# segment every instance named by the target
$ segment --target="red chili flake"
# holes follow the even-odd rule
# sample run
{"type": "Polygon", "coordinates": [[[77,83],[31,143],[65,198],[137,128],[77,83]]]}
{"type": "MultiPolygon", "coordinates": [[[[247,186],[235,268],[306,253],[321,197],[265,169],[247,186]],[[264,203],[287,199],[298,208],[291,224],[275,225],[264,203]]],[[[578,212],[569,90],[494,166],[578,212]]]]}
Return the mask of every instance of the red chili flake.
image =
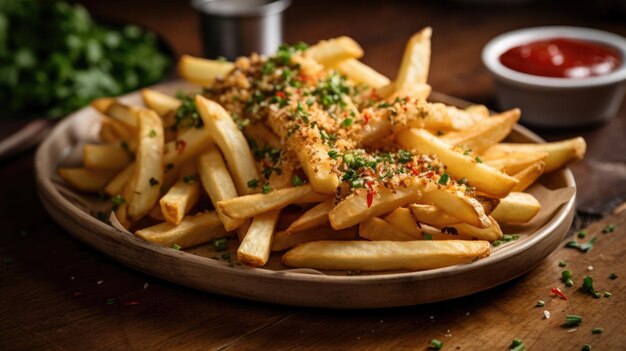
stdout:
{"type": "Polygon", "coordinates": [[[555,295],[564,300],[568,300],[568,299],[562,291],[558,288],[554,287],[555,288],[551,288],[550,291],[553,295],[555,295]]]}
{"type": "Polygon", "coordinates": [[[431,171],[427,172],[424,176],[427,178],[432,178],[435,174],[435,172],[434,171],[431,171]]]}
{"type": "Polygon", "coordinates": [[[135,300],[131,300],[124,302],[123,306],[133,306],[141,304],[139,301],[135,300]]]}
{"type": "Polygon", "coordinates": [[[281,91],[280,91],[276,93],[276,96],[282,99],[286,99],[286,95],[285,92],[281,91]]]}
{"type": "Polygon", "coordinates": [[[371,180],[369,180],[365,182],[365,184],[368,188],[367,197],[367,202],[368,208],[370,208],[373,202],[374,196],[376,193],[377,192],[373,189],[372,188],[372,184],[373,184],[371,180]]]}
{"type": "Polygon", "coordinates": [[[73,293],[74,298],[75,297],[81,296],[84,294],[80,291],[77,291],[73,293]]]}
{"type": "Polygon", "coordinates": [[[377,90],[375,88],[373,89],[372,90],[370,94],[370,98],[373,99],[378,99],[379,95],[378,97],[377,90]]]}
{"type": "Polygon", "coordinates": [[[186,146],[186,142],[183,140],[176,140],[175,146],[178,153],[182,153],[186,146]]]}
{"type": "Polygon", "coordinates": [[[370,115],[367,113],[366,112],[363,116],[364,120],[364,124],[368,124],[370,119],[370,115]]]}

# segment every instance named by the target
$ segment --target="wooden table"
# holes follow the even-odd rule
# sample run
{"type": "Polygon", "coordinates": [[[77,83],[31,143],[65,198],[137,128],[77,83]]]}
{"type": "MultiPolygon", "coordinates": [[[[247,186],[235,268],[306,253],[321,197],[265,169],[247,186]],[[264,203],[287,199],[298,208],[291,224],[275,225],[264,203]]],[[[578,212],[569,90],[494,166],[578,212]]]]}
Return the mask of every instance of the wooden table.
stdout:
{"type": "MultiPolygon", "coordinates": [[[[530,273],[494,289],[465,298],[423,306],[372,311],[317,310],[256,303],[203,293],[164,282],[122,266],[70,237],[47,216],[36,195],[33,178],[32,152],[0,162],[1,195],[0,208],[0,287],[0,350],[64,349],[75,350],[118,349],[320,349],[426,349],[431,337],[444,341],[444,349],[484,350],[507,350],[513,338],[521,338],[530,350],[554,349],[579,350],[587,342],[597,350],[626,349],[626,331],[624,327],[626,263],[623,257],[626,253],[626,211],[591,225],[588,231],[600,238],[595,248],[586,254],[562,247],[530,273]],[[614,293],[610,298],[597,299],[560,283],[560,260],[566,260],[578,286],[584,275],[593,275],[598,289],[614,293]],[[565,314],[581,314],[585,320],[574,332],[561,326],[565,314]],[[570,298],[567,302],[549,296],[550,287],[561,287],[570,298]],[[599,233],[606,223],[617,223],[617,230],[609,235],[599,233]],[[591,328],[604,327],[604,334],[593,335],[591,328]],[[545,308],[534,307],[537,300],[545,300],[545,308]],[[552,313],[551,319],[542,319],[544,309],[552,313]],[[616,280],[607,279],[610,272],[619,274],[616,280]]],[[[519,7],[466,7],[450,4],[416,4],[409,2],[360,1],[352,3],[297,0],[286,16],[286,41],[314,41],[345,34],[357,39],[367,51],[363,61],[392,77],[409,34],[428,24],[434,28],[432,72],[429,81],[435,90],[495,107],[492,82],[480,61],[480,49],[490,38],[505,31],[535,25],[562,24],[596,27],[626,35],[626,20],[603,21],[597,12],[587,10],[584,4],[564,10],[553,4],[541,2],[519,7]]],[[[626,199],[626,104],[615,119],[599,128],[577,130],[537,131],[549,141],[582,134],[589,144],[586,159],[572,167],[578,183],[579,219],[574,227],[600,220],[626,199]]],[[[106,1],[82,1],[96,14],[136,22],[155,29],[171,43],[177,53],[200,54],[196,17],[186,2],[106,1]]]]}

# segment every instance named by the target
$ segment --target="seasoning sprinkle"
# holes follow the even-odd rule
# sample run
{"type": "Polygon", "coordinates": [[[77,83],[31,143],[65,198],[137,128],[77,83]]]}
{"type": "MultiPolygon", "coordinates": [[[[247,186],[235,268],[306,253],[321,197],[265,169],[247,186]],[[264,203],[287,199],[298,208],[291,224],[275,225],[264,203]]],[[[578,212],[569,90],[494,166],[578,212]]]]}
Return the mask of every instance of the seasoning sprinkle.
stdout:
{"type": "Polygon", "coordinates": [[[604,332],[604,329],[602,328],[594,328],[593,330],[592,328],[592,333],[595,334],[600,334],[604,332]]]}
{"type": "Polygon", "coordinates": [[[559,267],[564,267],[568,264],[564,261],[561,261],[558,263],[559,267]]]}
{"type": "Polygon", "coordinates": [[[181,248],[182,247],[177,244],[175,244],[171,247],[175,250],[180,250],[181,248]]]}
{"type": "Polygon", "coordinates": [[[429,348],[429,349],[440,350],[441,350],[443,346],[443,342],[437,339],[433,339],[430,341],[429,348]]]}
{"type": "Polygon", "coordinates": [[[582,322],[582,317],[577,315],[567,315],[565,321],[563,325],[567,327],[576,326],[580,325],[582,322]]]}
{"type": "Polygon", "coordinates": [[[587,236],[587,232],[583,230],[582,230],[580,231],[579,231],[577,235],[579,239],[580,237],[581,239],[586,237],[587,236]]]}
{"type": "Polygon", "coordinates": [[[259,180],[257,179],[250,179],[249,181],[248,179],[247,186],[250,188],[254,188],[258,187],[259,183],[259,180]]]}

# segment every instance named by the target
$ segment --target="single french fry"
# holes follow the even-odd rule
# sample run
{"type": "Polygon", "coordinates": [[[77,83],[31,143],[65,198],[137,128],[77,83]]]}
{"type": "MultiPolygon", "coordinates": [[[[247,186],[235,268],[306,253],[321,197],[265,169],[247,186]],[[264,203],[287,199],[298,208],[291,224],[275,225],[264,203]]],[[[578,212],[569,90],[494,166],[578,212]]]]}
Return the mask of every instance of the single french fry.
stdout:
{"type": "Polygon", "coordinates": [[[556,142],[534,144],[525,144],[503,143],[494,145],[485,151],[481,157],[487,159],[502,158],[513,153],[520,153],[547,152],[548,156],[545,161],[545,167],[544,172],[549,173],[559,169],[575,161],[582,159],[586,151],[586,141],[581,137],[578,137],[556,142]]]}
{"type": "Polygon", "coordinates": [[[422,232],[417,223],[411,212],[408,208],[400,207],[393,211],[383,218],[390,225],[395,229],[400,231],[411,236],[415,239],[423,239],[422,232]]]}
{"type": "Polygon", "coordinates": [[[82,168],[59,168],[58,173],[64,180],[77,190],[85,192],[98,192],[102,190],[111,179],[115,176],[116,172],[113,170],[93,170],[82,168]]]}
{"type": "Polygon", "coordinates": [[[216,78],[225,76],[233,70],[235,66],[233,63],[229,62],[195,57],[187,55],[183,55],[179,60],[178,67],[178,74],[184,79],[193,83],[205,86],[211,86],[216,78]]]}
{"type": "Polygon", "coordinates": [[[142,99],[145,105],[150,109],[154,110],[159,116],[164,117],[176,110],[180,107],[181,103],[179,99],[152,89],[145,88],[140,91],[142,99]]]}
{"type": "Polygon", "coordinates": [[[470,197],[459,191],[441,189],[437,188],[430,191],[424,191],[421,198],[417,202],[425,204],[432,204],[444,210],[445,212],[458,218],[462,221],[477,227],[488,227],[490,223],[483,206],[478,199],[470,197]]]}
{"type": "Polygon", "coordinates": [[[486,118],[484,114],[482,109],[474,107],[476,105],[472,105],[464,109],[460,109],[453,106],[446,106],[447,111],[451,124],[450,126],[452,130],[464,130],[469,128],[478,122],[486,118]]]}
{"type": "MultiPolygon", "coordinates": [[[[167,170],[175,170],[185,162],[195,157],[204,151],[209,147],[214,144],[211,134],[207,128],[203,127],[204,128],[191,128],[187,130],[175,140],[167,143],[164,147],[163,163],[167,170]]],[[[169,176],[170,172],[168,171],[167,175],[169,176]]]]}
{"type": "Polygon", "coordinates": [[[363,55],[363,51],[359,44],[349,37],[343,36],[333,39],[320,41],[320,42],[312,46],[305,51],[304,55],[311,58],[326,67],[332,67],[338,63],[350,59],[358,59],[363,55]]]}
{"type": "Polygon", "coordinates": [[[369,205],[367,199],[368,195],[368,191],[359,192],[352,194],[339,203],[336,207],[329,212],[329,219],[332,227],[336,230],[342,229],[353,226],[362,222],[369,218],[381,215],[392,211],[396,208],[407,204],[416,202],[422,194],[419,190],[424,188],[416,181],[409,184],[405,187],[399,187],[393,190],[385,187],[380,187],[369,205]]]}
{"type": "Polygon", "coordinates": [[[413,216],[418,222],[441,228],[449,226],[456,224],[462,223],[462,221],[458,218],[448,214],[436,206],[432,205],[424,204],[410,204],[409,208],[413,216]]]}
{"type": "Polygon", "coordinates": [[[168,222],[161,223],[154,226],[135,231],[135,234],[145,240],[166,247],[172,247],[175,245],[185,248],[205,243],[214,238],[226,237],[227,233],[223,228],[220,220],[215,212],[205,212],[192,216],[188,216],[183,219],[179,225],[175,225],[168,222]]]}
{"type": "Polygon", "coordinates": [[[198,202],[200,186],[195,165],[193,161],[189,161],[181,167],[179,174],[179,179],[167,192],[159,201],[164,218],[168,222],[176,225],[180,224],[184,217],[193,207],[198,202]]]}
{"type": "Polygon", "coordinates": [[[207,99],[200,95],[196,95],[195,101],[199,112],[205,125],[224,156],[238,192],[241,196],[256,192],[253,188],[248,187],[247,182],[253,179],[258,179],[258,175],[252,154],[244,135],[239,129],[228,113],[224,108],[215,102],[207,99]]]}
{"type": "MultiPolygon", "coordinates": [[[[217,207],[227,216],[234,219],[244,219],[249,218],[274,210],[281,209],[291,204],[298,202],[312,202],[306,200],[315,200],[313,201],[320,200],[319,195],[314,192],[309,183],[301,186],[286,188],[272,191],[266,194],[258,193],[256,194],[241,196],[217,202],[217,207]]],[[[326,196],[321,199],[326,199],[326,196]]]]}
{"type": "Polygon", "coordinates": [[[108,129],[108,132],[112,135],[114,139],[113,141],[123,140],[130,144],[134,143],[137,133],[137,129],[121,121],[112,118],[102,114],[101,118],[102,128],[108,129]]]}
{"type": "Polygon", "coordinates": [[[409,40],[406,45],[402,60],[395,82],[395,90],[402,90],[403,88],[426,83],[429,69],[431,52],[431,41],[432,30],[429,26],[419,32],[413,35],[409,40]]]}
{"type": "Polygon", "coordinates": [[[519,183],[513,188],[512,192],[522,192],[535,182],[543,173],[545,168],[545,161],[539,161],[529,166],[523,170],[512,176],[519,180],[519,183]]]}
{"type": "Polygon", "coordinates": [[[489,147],[503,140],[510,132],[519,119],[520,113],[520,109],[513,109],[491,117],[482,119],[470,127],[464,130],[451,132],[439,138],[450,145],[461,146],[467,149],[471,149],[473,152],[480,153],[489,147]]]}
{"type": "Polygon", "coordinates": [[[114,143],[112,144],[85,144],[83,147],[83,164],[85,168],[96,170],[118,170],[122,169],[132,162],[132,155],[129,150],[125,150],[119,143],[114,143]]]}
{"type": "Polygon", "coordinates": [[[480,228],[464,223],[451,224],[441,228],[442,232],[444,232],[456,235],[462,238],[474,240],[485,240],[491,242],[502,238],[503,234],[496,220],[490,217],[491,225],[485,228],[480,228]]]}
{"type": "Polygon", "coordinates": [[[138,125],[137,119],[138,113],[143,109],[139,107],[126,105],[118,102],[113,102],[106,110],[106,115],[114,119],[124,123],[132,127],[137,127],[138,125]]]}
{"type": "Polygon", "coordinates": [[[131,176],[131,179],[127,182],[122,191],[121,196],[123,201],[114,209],[115,215],[119,223],[125,228],[129,230],[133,222],[128,214],[129,202],[132,198],[133,194],[134,180],[131,176]]]}
{"type": "Polygon", "coordinates": [[[106,186],[104,190],[105,193],[110,196],[114,196],[122,193],[124,187],[130,180],[133,176],[135,169],[135,164],[131,163],[118,173],[116,175],[106,186]]]}
{"type": "Polygon", "coordinates": [[[296,154],[309,181],[313,189],[320,194],[334,194],[339,184],[338,178],[333,168],[333,163],[328,154],[328,148],[320,142],[312,142],[309,144],[301,145],[295,148],[296,154]]]}
{"type": "Polygon", "coordinates": [[[199,174],[202,184],[205,190],[214,206],[219,217],[227,231],[232,231],[240,227],[244,221],[231,218],[225,215],[217,205],[221,201],[238,197],[235,185],[218,149],[213,143],[205,152],[200,155],[197,161],[199,174]]]}
{"type": "Polygon", "coordinates": [[[357,239],[358,235],[357,227],[352,227],[337,231],[333,229],[327,224],[318,227],[310,228],[300,231],[296,233],[290,234],[285,231],[279,231],[275,233],[272,243],[271,251],[281,251],[289,249],[297,245],[305,242],[325,240],[353,240],[357,239]]]}
{"type": "Polygon", "coordinates": [[[344,75],[354,82],[364,84],[372,88],[380,88],[389,84],[390,80],[386,77],[369,66],[356,59],[349,59],[337,63],[334,67],[340,74],[344,75]]]}
{"type": "Polygon", "coordinates": [[[164,140],[162,122],[160,117],[153,111],[145,109],[138,113],[139,145],[137,151],[135,172],[133,178],[134,185],[132,198],[128,207],[128,215],[133,220],[137,220],[147,214],[156,203],[160,195],[160,188],[163,182],[163,154],[164,140]]]}
{"type": "Polygon", "coordinates": [[[314,228],[329,223],[328,213],[335,207],[335,199],[330,199],[322,202],[308,210],[292,223],[289,226],[286,230],[286,234],[290,234],[314,228]]]}
{"type": "Polygon", "coordinates": [[[300,244],[283,255],[282,260],[283,264],[296,268],[307,268],[333,270],[358,270],[369,271],[434,269],[458,264],[469,263],[488,256],[491,250],[491,245],[486,241],[473,241],[455,240],[439,241],[418,240],[404,242],[382,241],[319,241],[300,244]]]}
{"type": "Polygon", "coordinates": [[[471,186],[475,187],[480,191],[492,196],[500,198],[505,197],[518,182],[518,180],[477,161],[454,150],[448,145],[425,130],[414,129],[410,129],[399,134],[397,138],[398,142],[405,147],[416,150],[421,153],[430,154],[435,154],[447,167],[447,173],[458,179],[465,177],[471,186]]]}
{"type": "Polygon", "coordinates": [[[102,98],[97,98],[91,101],[90,105],[99,112],[104,114],[110,105],[116,102],[117,101],[113,98],[104,97],[102,98]]]}
{"type": "Polygon", "coordinates": [[[517,224],[526,223],[536,216],[540,210],[541,206],[537,199],[531,194],[519,192],[513,192],[501,200],[500,204],[495,209],[491,215],[498,223],[517,224]]]}
{"type": "Polygon", "coordinates": [[[259,267],[265,265],[269,257],[272,244],[272,239],[277,222],[281,210],[274,210],[254,217],[246,234],[237,251],[237,256],[240,261],[246,265],[259,267]]]}
{"type": "Polygon", "coordinates": [[[383,219],[377,217],[373,217],[364,221],[359,224],[359,237],[374,241],[383,241],[387,240],[392,241],[408,241],[417,240],[418,238],[397,229],[383,219]]]}
{"type": "Polygon", "coordinates": [[[548,156],[548,152],[516,152],[500,158],[489,158],[482,160],[488,165],[510,175],[514,175],[535,164],[542,161],[545,161],[548,156]]]}

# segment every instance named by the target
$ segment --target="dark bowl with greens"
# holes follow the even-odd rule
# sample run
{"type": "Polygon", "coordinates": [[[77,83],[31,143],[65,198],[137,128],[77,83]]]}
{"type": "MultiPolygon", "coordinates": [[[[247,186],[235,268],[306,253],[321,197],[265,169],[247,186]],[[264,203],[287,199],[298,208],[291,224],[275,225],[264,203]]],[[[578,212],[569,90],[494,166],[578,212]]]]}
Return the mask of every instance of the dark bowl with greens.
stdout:
{"type": "Polygon", "coordinates": [[[114,25],[99,20],[95,21],[84,7],[59,1],[17,0],[0,0],[0,107],[0,119],[20,119],[40,117],[59,118],[86,105],[95,98],[105,96],[116,96],[157,82],[165,77],[171,70],[174,62],[172,52],[166,44],[153,33],[134,25],[114,25]]]}

